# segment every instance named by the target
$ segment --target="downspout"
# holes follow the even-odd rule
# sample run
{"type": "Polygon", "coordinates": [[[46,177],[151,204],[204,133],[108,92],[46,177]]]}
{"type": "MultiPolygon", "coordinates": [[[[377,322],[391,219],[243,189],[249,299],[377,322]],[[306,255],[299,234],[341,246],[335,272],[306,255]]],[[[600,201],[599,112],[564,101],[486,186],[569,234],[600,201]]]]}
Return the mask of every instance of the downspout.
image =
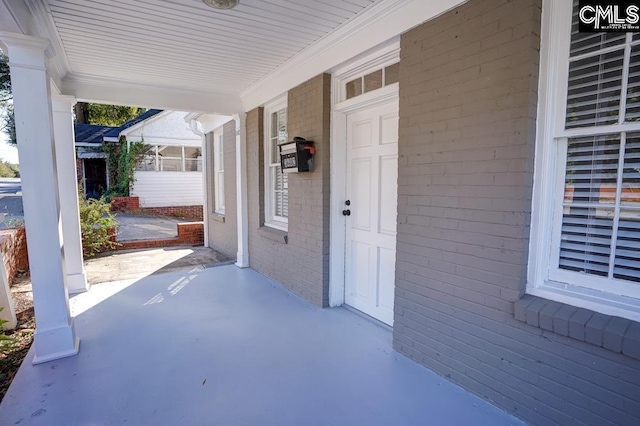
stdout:
{"type": "Polygon", "coordinates": [[[206,138],[206,134],[200,130],[197,119],[191,119],[189,122],[190,130],[195,134],[201,137],[202,153],[202,168],[203,190],[203,214],[204,236],[204,246],[209,248],[208,227],[209,229],[208,216],[209,209],[208,184],[207,186],[208,181],[207,177],[208,171],[207,166],[208,150],[206,138]]]}

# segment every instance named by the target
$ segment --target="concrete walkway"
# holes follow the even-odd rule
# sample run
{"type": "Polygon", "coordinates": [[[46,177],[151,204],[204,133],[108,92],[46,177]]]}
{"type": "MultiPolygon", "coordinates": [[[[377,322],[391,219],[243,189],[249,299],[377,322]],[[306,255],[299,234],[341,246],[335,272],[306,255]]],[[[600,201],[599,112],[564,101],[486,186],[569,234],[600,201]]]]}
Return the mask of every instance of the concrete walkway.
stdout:
{"type": "Polygon", "coordinates": [[[177,224],[183,222],[189,222],[188,220],[166,217],[144,216],[135,215],[117,214],[116,219],[119,224],[116,241],[120,242],[136,240],[161,239],[173,238],[177,236],[177,224]]]}
{"type": "Polygon", "coordinates": [[[118,251],[103,253],[84,261],[88,282],[92,285],[108,282],[128,280],[138,280],[148,275],[179,271],[188,272],[221,265],[234,263],[234,260],[223,254],[207,247],[166,247],[166,248],[118,251]]]}
{"type": "Polygon", "coordinates": [[[82,340],[80,355],[35,366],[31,365],[32,353],[28,355],[0,408],[0,424],[6,425],[356,425],[521,425],[520,421],[395,352],[391,347],[391,332],[343,308],[318,309],[285,291],[254,271],[229,265],[186,273],[170,273],[146,277],[134,283],[119,282],[98,286],[72,299],[77,333],[82,340]]]}

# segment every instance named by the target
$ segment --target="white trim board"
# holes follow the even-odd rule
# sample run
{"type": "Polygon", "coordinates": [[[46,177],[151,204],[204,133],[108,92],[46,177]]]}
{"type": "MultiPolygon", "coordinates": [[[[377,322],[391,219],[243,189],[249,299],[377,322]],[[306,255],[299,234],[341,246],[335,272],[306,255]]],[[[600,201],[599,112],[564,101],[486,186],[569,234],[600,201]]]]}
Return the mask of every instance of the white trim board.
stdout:
{"type": "Polygon", "coordinates": [[[149,108],[178,111],[199,112],[224,115],[233,115],[242,110],[242,104],[239,96],[234,94],[208,92],[141,84],[127,83],[115,80],[93,78],[70,73],[62,82],[63,94],[75,96],[78,101],[135,106],[143,105],[149,108]]]}

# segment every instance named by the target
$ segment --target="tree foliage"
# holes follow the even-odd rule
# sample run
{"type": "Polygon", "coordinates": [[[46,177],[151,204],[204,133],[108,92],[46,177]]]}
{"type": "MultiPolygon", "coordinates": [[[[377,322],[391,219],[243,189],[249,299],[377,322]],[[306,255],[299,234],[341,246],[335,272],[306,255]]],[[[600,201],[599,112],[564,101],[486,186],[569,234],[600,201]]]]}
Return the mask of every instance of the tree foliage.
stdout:
{"type": "Polygon", "coordinates": [[[109,180],[111,184],[108,192],[108,196],[129,196],[135,180],[135,168],[151,150],[152,146],[145,144],[144,141],[127,143],[126,137],[121,136],[118,143],[103,143],[103,149],[107,154],[107,167],[109,171],[109,180]]]}
{"type": "MultiPolygon", "coordinates": [[[[76,114],[76,122],[78,123],[111,126],[119,126],[141,114],[146,109],[136,107],[109,105],[78,102],[74,110],[76,114]]],[[[7,136],[11,144],[17,144],[14,119],[10,75],[8,61],[8,57],[0,51],[0,126],[7,136]]]]}
{"type": "Polygon", "coordinates": [[[0,177],[7,178],[9,178],[20,177],[19,166],[15,164],[12,164],[6,161],[0,160],[0,177]]]}
{"type": "Polygon", "coordinates": [[[143,108],[124,106],[106,105],[102,104],[88,103],[88,110],[89,124],[112,126],[119,126],[136,117],[145,111],[143,108]]]}
{"type": "Polygon", "coordinates": [[[15,128],[15,123],[13,109],[10,74],[9,71],[8,57],[0,50],[0,127],[7,136],[10,143],[14,144],[16,143],[15,128]]]}

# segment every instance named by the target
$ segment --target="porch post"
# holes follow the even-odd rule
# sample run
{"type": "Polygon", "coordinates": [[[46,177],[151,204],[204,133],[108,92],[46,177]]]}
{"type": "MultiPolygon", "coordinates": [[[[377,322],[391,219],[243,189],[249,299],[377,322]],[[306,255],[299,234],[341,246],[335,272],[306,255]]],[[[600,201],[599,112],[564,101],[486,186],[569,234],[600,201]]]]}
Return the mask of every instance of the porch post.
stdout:
{"type": "Polygon", "coordinates": [[[78,197],[78,188],[75,155],[75,140],[72,110],[76,101],[74,97],[68,96],[54,95],[52,100],[55,147],[59,196],[62,221],[62,229],[64,244],[64,256],[68,292],[71,294],[84,292],[89,289],[84,268],[80,224],[78,197]]]}
{"type": "Polygon", "coordinates": [[[235,114],[234,118],[236,125],[236,174],[237,208],[237,230],[238,246],[236,267],[244,268],[249,267],[248,238],[248,222],[247,167],[246,130],[246,113],[235,114]]]}
{"type": "Polygon", "coordinates": [[[79,344],[70,315],[64,267],[64,249],[60,232],[60,216],[49,80],[46,65],[45,51],[50,43],[45,39],[0,31],[0,40],[7,48],[11,75],[18,150],[20,162],[23,197],[23,203],[33,290],[36,325],[34,340],[34,364],[57,359],[78,353],[79,344]]]}

